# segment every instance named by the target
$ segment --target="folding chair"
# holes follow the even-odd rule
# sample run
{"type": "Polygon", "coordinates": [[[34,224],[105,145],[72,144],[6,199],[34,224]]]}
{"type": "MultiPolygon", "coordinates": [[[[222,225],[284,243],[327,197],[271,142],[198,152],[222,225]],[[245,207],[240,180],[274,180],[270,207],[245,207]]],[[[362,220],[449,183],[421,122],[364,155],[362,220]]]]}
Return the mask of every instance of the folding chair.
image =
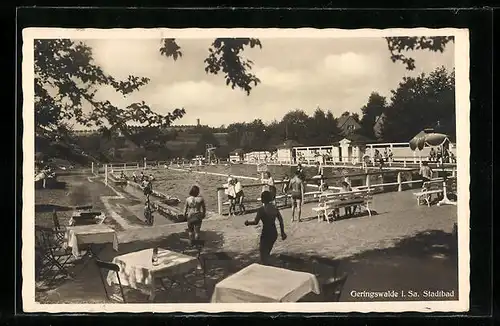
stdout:
{"type": "Polygon", "coordinates": [[[95,262],[99,270],[99,273],[104,290],[106,294],[106,298],[111,301],[116,301],[122,303],[126,303],[126,300],[122,284],[121,285],[121,280],[119,275],[120,267],[116,264],[109,262],[102,261],[96,258],[95,262]],[[104,276],[103,278],[102,270],[115,272],[117,278],[121,296],[121,298],[118,294],[114,293],[110,295],[108,292],[106,282],[104,276]]]}
{"type": "Polygon", "coordinates": [[[58,242],[62,244],[65,240],[65,238],[67,230],[64,226],[61,226],[58,217],[57,212],[54,210],[52,215],[53,229],[54,230],[56,234],[55,235],[58,242]]]}
{"type": "Polygon", "coordinates": [[[35,231],[41,239],[42,242],[38,258],[40,263],[42,263],[42,269],[48,268],[44,274],[50,271],[54,271],[54,266],[59,273],[55,273],[50,282],[54,281],[58,275],[63,274],[72,277],[71,273],[66,268],[66,266],[72,257],[71,251],[62,247],[62,244],[58,241],[57,236],[58,232],[52,229],[38,226],[35,226],[35,231]]]}
{"type": "Polygon", "coordinates": [[[348,276],[349,275],[345,274],[338,278],[331,278],[322,283],[321,289],[322,297],[325,302],[339,302],[342,292],[344,286],[348,276]]]}

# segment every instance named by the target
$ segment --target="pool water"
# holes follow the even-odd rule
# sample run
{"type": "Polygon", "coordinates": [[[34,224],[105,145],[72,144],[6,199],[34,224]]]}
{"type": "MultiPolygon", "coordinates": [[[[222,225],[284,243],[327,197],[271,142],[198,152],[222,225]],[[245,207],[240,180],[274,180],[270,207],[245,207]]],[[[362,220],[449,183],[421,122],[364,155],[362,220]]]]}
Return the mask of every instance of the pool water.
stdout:
{"type": "MultiPolygon", "coordinates": [[[[235,165],[198,166],[191,168],[192,172],[189,172],[166,169],[149,170],[147,174],[152,173],[155,179],[153,183],[154,189],[168,195],[178,197],[181,201],[181,206],[193,185],[199,186],[202,195],[205,199],[208,211],[217,212],[217,187],[220,187],[227,182],[227,175],[252,177],[260,179],[260,173],[255,165],[237,164],[235,165]],[[217,173],[223,175],[218,175],[195,173],[195,171],[203,172],[217,173]]],[[[269,171],[275,180],[281,180],[287,173],[289,177],[293,176],[296,167],[284,166],[277,166],[268,166],[269,171]]],[[[326,177],[341,176],[347,174],[363,173],[363,170],[350,168],[348,169],[337,167],[324,167],[324,174],[326,177]]],[[[259,197],[262,190],[260,186],[256,187],[244,187],[245,198],[250,201],[254,201],[259,197]]],[[[305,175],[309,178],[316,175],[317,169],[313,167],[304,167],[305,175]]],[[[240,179],[241,185],[259,184],[259,180],[240,179]]],[[[329,186],[339,186],[343,178],[328,181],[329,186]]],[[[281,185],[277,185],[278,194],[281,194],[281,185]]],[[[350,180],[355,187],[355,182],[360,180],[350,180]]]]}

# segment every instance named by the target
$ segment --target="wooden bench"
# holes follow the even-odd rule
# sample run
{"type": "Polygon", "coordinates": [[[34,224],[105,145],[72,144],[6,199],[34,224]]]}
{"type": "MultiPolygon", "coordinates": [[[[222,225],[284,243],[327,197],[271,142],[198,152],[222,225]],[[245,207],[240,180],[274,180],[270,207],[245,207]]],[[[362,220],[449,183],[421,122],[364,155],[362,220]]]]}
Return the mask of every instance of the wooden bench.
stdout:
{"type": "Polygon", "coordinates": [[[318,206],[312,208],[313,211],[316,212],[318,218],[318,222],[321,222],[323,216],[325,218],[330,222],[331,222],[328,218],[330,212],[334,212],[341,208],[357,206],[364,208],[368,211],[369,216],[371,216],[371,212],[370,205],[372,201],[372,194],[371,190],[357,190],[349,192],[335,193],[329,193],[322,196],[320,194],[320,198],[318,206]]]}
{"type": "Polygon", "coordinates": [[[438,179],[429,181],[423,183],[422,190],[413,194],[416,196],[417,204],[418,205],[420,205],[423,199],[427,204],[427,206],[431,206],[432,195],[436,195],[438,196],[442,194],[443,192],[443,180],[441,179],[438,179]]]}

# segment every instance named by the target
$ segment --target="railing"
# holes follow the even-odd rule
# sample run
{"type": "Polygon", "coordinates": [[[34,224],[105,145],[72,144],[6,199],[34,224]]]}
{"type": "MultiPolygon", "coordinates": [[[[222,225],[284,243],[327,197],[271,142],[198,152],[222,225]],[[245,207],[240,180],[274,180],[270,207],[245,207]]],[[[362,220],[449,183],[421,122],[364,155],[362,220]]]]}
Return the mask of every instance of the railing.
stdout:
{"type": "MultiPolygon", "coordinates": [[[[323,180],[336,180],[338,181],[354,179],[362,179],[364,180],[363,184],[351,188],[361,190],[365,189],[380,190],[383,192],[390,191],[396,191],[401,192],[405,186],[410,187],[413,185],[422,183],[422,179],[413,180],[412,175],[419,170],[417,169],[410,169],[403,171],[384,171],[364,173],[350,174],[343,176],[323,177],[323,180]],[[396,181],[384,182],[384,176],[397,174],[395,180],[396,181]],[[410,174],[409,180],[405,180],[402,176],[410,174]],[[377,177],[383,180],[379,183],[373,183],[378,179],[373,177],[377,177]]],[[[223,212],[224,200],[226,187],[222,186],[216,188],[217,192],[217,202],[218,214],[222,216],[223,212]]],[[[317,191],[307,192],[306,190],[304,201],[315,201],[316,199],[317,191]]],[[[319,179],[307,179],[305,183],[307,187],[319,188],[317,183],[319,179]],[[310,182],[313,182],[317,184],[311,184],[310,182]]],[[[266,186],[267,184],[258,183],[256,184],[252,184],[242,185],[242,188],[253,188],[266,186]]],[[[250,198],[250,200],[245,199],[245,202],[257,202],[258,198],[250,198]]],[[[334,186],[329,186],[329,190],[340,190],[340,187],[334,186]]],[[[434,171],[434,174],[444,173],[448,175],[448,171],[434,171]]],[[[280,185],[284,183],[283,181],[279,180],[275,181],[275,185],[280,185]]],[[[451,175],[456,176],[456,170],[453,170],[451,175]]],[[[438,177],[434,180],[442,180],[442,178],[438,177]]]]}

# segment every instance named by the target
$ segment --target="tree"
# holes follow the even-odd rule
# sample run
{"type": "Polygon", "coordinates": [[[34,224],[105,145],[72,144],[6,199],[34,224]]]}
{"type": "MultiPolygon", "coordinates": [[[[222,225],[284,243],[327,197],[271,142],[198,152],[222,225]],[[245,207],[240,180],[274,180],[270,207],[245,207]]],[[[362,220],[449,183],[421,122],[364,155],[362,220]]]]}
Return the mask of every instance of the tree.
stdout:
{"type": "Polygon", "coordinates": [[[117,92],[125,96],[139,89],[148,83],[150,79],[143,77],[130,76],[125,80],[118,80],[104,72],[94,61],[92,55],[92,49],[82,42],[77,42],[67,39],[37,39],[34,43],[35,93],[35,102],[36,132],[43,135],[54,136],[59,134],[66,121],[73,119],[79,124],[89,127],[95,126],[100,127],[103,131],[114,132],[119,130],[125,133],[129,133],[128,126],[129,122],[136,122],[150,126],[168,125],[174,120],[183,116],[185,109],[176,109],[166,115],[158,114],[143,102],[134,103],[124,108],[119,108],[106,100],[102,101],[96,99],[97,89],[104,86],[110,86],[117,92]],[[89,103],[90,112],[84,112],[84,103],[89,103]]]}
{"type": "MultiPolygon", "coordinates": [[[[209,49],[209,55],[204,61],[206,65],[205,69],[206,73],[217,75],[222,72],[226,81],[226,85],[230,85],[232,89],[239,88],[245,91],[249,95],[252,89],[252,83],[255,87],[260,81],[255,75],[249,72],[254,64],[252,60],[243,58],[241,54],[245,47],[255,48],[256,47],[263,48],[260,40],[252,38],[216,38],[209,49]]],[[[175,60],[182,57],[181,49],[175,39],[162,39],[162,45],[159,50],[161,54],[167,57],[171,57],[175,60]]]]}
{"type": "Polygon", "coordinates": [[[391,56],[391,60],[395,62],[399,61],[406,65],[406,70],[411,70],[415,69],[415,59],[408,57],[401,53],[414,50],[428,50],[436,52],[443,52],[447,44],[454,41],[454,37],[450,36],[444,37],[440,36],[438,37],[387,37],[386,39],[391,56]]]}
{"type": "Polygon", "coordinates": [[[383,137],[385,141],[408,142],[412,137],[425,128],[435,128],[439,123],[439,131],[447,134],[453,139],[456,133],[455,114],[455,79],[454,72],[449,73],[444,67],[441,67],[427,75],[423,74],[417,77],[405,77],[397,89],[392,91],[391,103],[387,108],[385,112],[386,117],[383,129],[383,137]]]}
{"type": "Polygon", "coordinates": [[[361,124],[361,133],[365,136],[374,139],[378,137],[374,132],[374,127],[377,118],[381,116],[385,112],[387,105],[387,99],[376,92],[372,92],[369,97],[367,104],[361,108],[362,115],[361,124]]]}
{"type": "MultiPolygon", "coordinates": [[[[159,114],[144,102],[134,103],[124,108],[115,106],[108,100],[100,101],[95,96],[99,87],[110,86],[123,97],[138,90],[149,82],[149,78],[144,77],[130,76],[125,80],[118,80],[104,72],[94,61],[91,48],[83,42],[76,42],[69,39],[39,39],[34,42],[35,88],[35,100],[36,134],[55,137],[63,132],[67,120],[74,119],[78,124],[88,127],[97,127],[108,136],[115,135],[119,132],[128,137],[137,129],[130,129],[131,122],[148,127],[159,127],[166,126],[186,113],[183,108],[177,108],[165,115],[159,114]],[[85,112],[86,103],[90,108],[90,112],[85,112]]],[[[248,38],[219,38],[214,41],[205,60],[207,73],[214,74],[224,73],[227,85],[244,90],[247,94],[261,81],[250,72],[253,62],[241,56],[245,47],[262,47],[260,40],[248,38]]],[[[175,60],[183,57],[180,48],[174,39],[163,39],[160,53],[175,60]]]]}
{"type": "Polygon", "coordinates": [[[301,143],[306,142],[307,140],[309,117],[304,111],[299,109],[295,109],[287,113],[282,119],[282,123],[286,131],[286,138],[291,140],[295,140],[301,143]]]}

